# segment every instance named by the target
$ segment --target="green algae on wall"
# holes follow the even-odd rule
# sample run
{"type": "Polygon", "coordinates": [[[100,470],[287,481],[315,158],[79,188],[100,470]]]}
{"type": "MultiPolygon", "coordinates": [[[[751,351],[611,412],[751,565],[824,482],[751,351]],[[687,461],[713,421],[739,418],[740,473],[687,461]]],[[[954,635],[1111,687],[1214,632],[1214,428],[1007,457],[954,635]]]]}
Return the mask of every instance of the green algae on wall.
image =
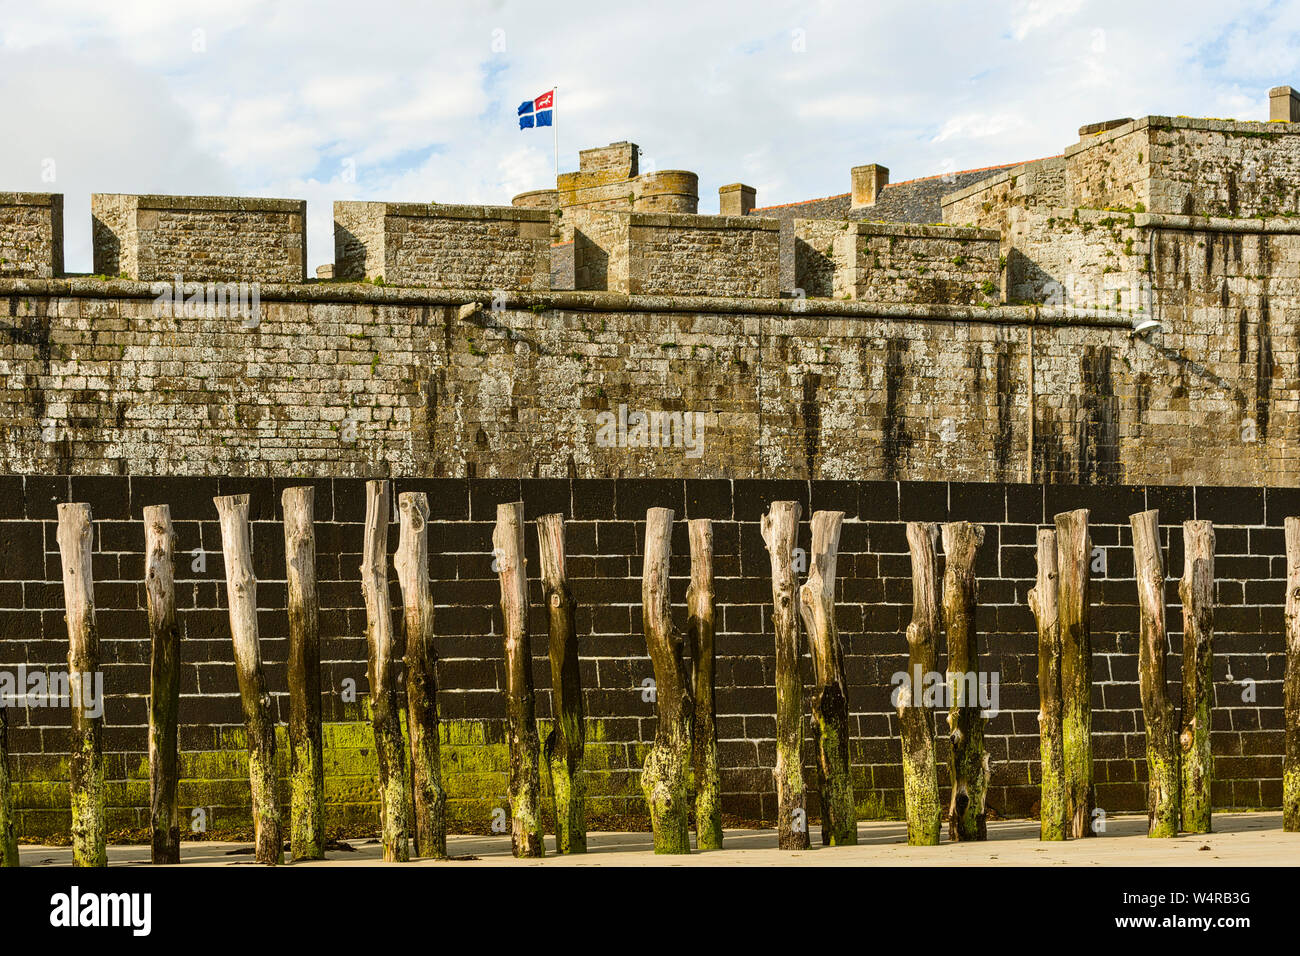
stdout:
{"type": "MultiPolygon", "coordinates": [[[[243,728],[221,728],[212,732],[212,749],[181,751],[179,795],[183,839],[242,837],[252,826],[247,754],[243,728]]],[[[505,807],[508,754],[502,724],[468,720],[442,720],[439,735],[449,828],[454,832],[492,833],[494,810],[505,807]]],[[[332,835],[369,835],[378,824],[379,800],[373,733],[368,721],[361,718],[323,724],[327,827],[332,835]]],[[[643,755],[643,746],[609,740],[603,720],[588,720],[584,765],[589,778],[588,797],[596,825],[631,825],[647,817],[635,772],[643,755]]],[[[16,825],[21,840],[66,843],[70,826],[67,756],[20,757],[13,782],[16,825]]],[[[106,754],[105,800],[110,837],[120,840],[140,839],[148,825],[148,760],[145,754],[106,754]]],[[[278,742],[280,793],[287,802],[290,786],[286,729],[280,726],[278,742]]],[[[547,732],[549,721],[539,721],[539,731],[547,732]]]]}
{"type": "MultiPolygon", "coordinates": [[[[211,749],[181,751],[178,796],[183,840],[248,838],[252,827],[247,751],[242,727],[214,728],[206,740],[211,749]]],[[[507,781],[508,755],[503,723],[444,719],[438,726],[449,832],[492,834],[495,810],[504,809],[508,823],[507,781]]],[[[373,835],[379,820],[378,767],[371,726],[361,706],[347,710],[348,720],[323,723],[326,826],[331,837],[373,835]]],[[[649,818],[638,777],[650,744],[611,740],[604,720],[587,718],[584,760],[590,830],[648,828],[649,818]]],[[[20,755],[15,762],[13,786],[16,823],[20,841],[67,843],[71,823],[66,755],[20,755]]],[[[110,841],[147,841],[149,769],[146,753],[109,753],[104,755],[106,820],[110,841]]],[[[903,818],[901,791],[872,780],[856,752],[853,766],[859,820],[903,818]]],[[[288,807],[291,783],[288,768],[287,728],[279,727],[277,745],[281,806],[288,807]]],[[[548,782],[542,779],[547,834],[553,833],[548,782]]],[[[540,735],[549,733],[549,720],[538,720],[540,735]]]]}

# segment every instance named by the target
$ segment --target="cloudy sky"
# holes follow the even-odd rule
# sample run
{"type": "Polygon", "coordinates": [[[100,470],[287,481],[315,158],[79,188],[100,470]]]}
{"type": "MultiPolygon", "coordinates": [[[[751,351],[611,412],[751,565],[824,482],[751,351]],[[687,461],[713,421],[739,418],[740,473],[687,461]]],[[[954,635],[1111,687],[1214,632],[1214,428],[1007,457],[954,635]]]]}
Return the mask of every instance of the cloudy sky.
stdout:
{"type": "Polygon", "coordinates": [[[1300,2],[1097,0],[736,2],[645,0],[639,3],[335,0],[313,2],[88,0],[0,1],[0,92],[6,134],[0,150],[0,190],[64,192],[68,271],[90,271],[90,192],[257,195],[309,200],[309,265],[333,261],[331,203],[334,199],[506,203],[518,192],[554,184],[551,132],[517,130],[517,104],[557,85],[560,169],[575,169],[578,149],[629,138],[642,147],[642,168],[686,168],[700,173],[701,212],[716,212],[718,185],[741,180],[757,187],[762,206],[846,192],[851,165],[882,162],[895,180],[1052,155],[1076,139],[1080,124],[1117,117],[1156,114],[1267,119],[1267,89],[1300,81],[1300,2]]]}

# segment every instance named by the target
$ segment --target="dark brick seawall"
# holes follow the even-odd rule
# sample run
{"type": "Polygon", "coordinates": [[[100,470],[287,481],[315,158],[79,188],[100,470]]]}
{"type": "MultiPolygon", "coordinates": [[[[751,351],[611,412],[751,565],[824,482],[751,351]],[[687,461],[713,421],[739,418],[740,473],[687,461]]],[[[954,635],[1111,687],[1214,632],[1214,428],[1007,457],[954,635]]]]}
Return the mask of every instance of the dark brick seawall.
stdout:
{"type": "MultiPolygon", "coordinates": [[[[680,628],[689,564],[685,517],[714,518],[718,614],[718,706],[725,814],[737,822],[773,818],[774,705],[769,566],[757,522],[771,500],[793,498],[804,504],[799,546],[807,548],[810,509],[844,510],[836,613],[846,652],[857,798],[864,815],[893,816],[901,811],[901,765],[890,677],[907,666],[904,637],[912,596],[903,521],[969,519],[987,526],[977,563],[981,667],[999,674],[999,714],[990,721],[991,807],[1003,815],[1028,815],[1036,809],[1038,772],[1036,638],[1026,596],[1035,576],[1034,531],[1062,509],[1091,508],[1093,544],[1104,554],[1105,572],[1094,574],[1092,619],[1095,771],[1099,806],[1111,812],[1144,808],[1145,753],[1137,676],[1137,619],[1128,514],[1159,507],[1166,557],[1171,693],[1179,701],[1181,616],[1175,579],[1182,573],[1181,520],[1212,519],[1217,535],[1214,750],[1216,807],[1277,807],[1281,802],[1284,558],[1282,519],[1300,512],[1300,489],[1277,489],[730,480],[396,480],[395,491],[428,491],[444,758],[454,826],[482,830],[505,797],[503,672],[499,596],[490,543],[496,503],[523,498],[528,519],[556,510],[568,515],[569,570],[577,600],[586,708],[590,723],[593,821],[610,824],[645,819],[636,776],[655,725],[653,703],[643,699],[642,681],[652,676],[641,631],[640,581],[645,509],[658,505],[676,509],[672,601],[680,628]]],[[[212,828],[238,828],[247,822],[248,795],[214,494],[250,493],[263,655],[279,721],[287,720],[284,562],[278,498],[291,479],[0,477],[0,670],[63,668],[67,648],[55,521],[58,501],[89,501],[95,518],[95,594],[105,680],[110,826],[123,830],[147,823],[146,731],[149,651],[144,606],[141,509],[149,504],[169,503],[177,534],[176,592],[184,634],[181,711],[185,777],[180,795],[185,808],[202,807],[212,828]]],[[[328,478],[315,483],[330,824],[363,828],[376,817],[371,744],[365,717],[364,611],[359,581],[365,482],[328,478]],[[355,682],[360,700],[344,700],[348,682],[355,682]]],[[[10,715],[20,829],[32,837],[67,832],[67,709],[27,708],[10,715]]],[[[539,718],[550,718],[549,678],[539,584],[533,580],[533,645],[539,718]]],[[[537,568],[535,530],[527,532],[530,571],[537,568]]]]}

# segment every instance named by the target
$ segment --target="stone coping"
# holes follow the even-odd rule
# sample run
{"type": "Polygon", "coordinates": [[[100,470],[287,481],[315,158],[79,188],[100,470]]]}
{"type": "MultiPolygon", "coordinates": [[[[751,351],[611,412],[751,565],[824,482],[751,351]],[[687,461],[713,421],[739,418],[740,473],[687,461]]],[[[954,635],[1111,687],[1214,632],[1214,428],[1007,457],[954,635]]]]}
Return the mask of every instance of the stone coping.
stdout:
{"type": "Polygon", "coordinates": [[[1148,213],[1134,215],[1135,226],[1145,227],[1215,232],[1300,234],[1300,217],[1237,218],[1148,213]]]}
{"type": "Polygon", "coordinates": [[[1060,221],[1072,221],[1077,216],[1078,222],[1095,223],[1115,220],[1127,228],[1147,228],[1244,234],[1300,234],[1300,216],[1284,217],[1215,217],[1211,216],[1136,212],[1128,210],[1082,207],[1077,209],[1066,207],[1039,207],[1040,218],[1053,218],[1060,221]]]}
{"type": "MultiPolygon", "coordinates": [[[[629,295],[615,292],[562,291],[542,292],[507,292],[496,304],[509,310],[547,311],[772,315],[793,318],[831,318],[947,322],[969,322],[1004,325],[1037,325],[1129,328],[1129,316],[1080,314],[1072,309],[1003,305],[976,306],[870,302],[857,300],[688,296],[629,295]]],[[[287,302],[390,305],[397,306],[459,306],[468,314],[494,307],[494,291],[375,286],[360,282],[310,281],[303,283],[257,283],[261,302],[287,302]]],[[[67,275],[58,279],[0,278],[0,296],[156,299],[155,287],[166,283],[67,275]]]]}
{"type": "Polygon", "coordinates": [[[49,193],[18,192],[0,192],[0,206],[50,206],[61,205],[63,198],[63,194],[49,193]]]}
{"type": "Polygon", "coordinates": [[[681,213],[619,212],[614,210],[616,214],[630,217],[630,225],[636,227],[661,227],[685,229],[727,229],[768,231],[777,232],[780,228],[780,220],[749,216],[729,216],[681,213]]]}
{"type": "Polygon", "coordinates": [[[550,210],[508,205],[473,205],[372,201],[335,201],[334,206],[336,211],[341,208],[358,209],[387,216],[466,219],[496,219],[518,221],[549,222],[551,217],[550,210]]]}
{"type": "MultiPolygon", "coordinates": [[[[695,171],[676,169],[665,169],[661,170],[654,170],[640,173],[633,179],[646,183],[660,178],[675,179],[692,179],[698,181],[698,175],[695,171]]],[[[629,182],[634,181],[629,178],[629,182]]]]}
{"type": "Polygon", "coordinates": [[[796,231],[800,223],[812,222],[845,227],[845,231],[869,235],[884,235],[917,238],[938,238],[952,240],[977,240],[1000,241],[1000,230],[976,227],[942,224],[893,223],[889,222],[865,220],[832,220],[795,218],[796,231]]]}
{"type": "MultiPolygon", "coordinates": [[[[961,200],[986,191],[994,186],[1024,174],[1030,168],[1052,163],[1062,163],[1064,156],[1054,156],[1032,161],[1008,168],[955,192],[943,195],[940,200],[940,206],[944,207],[961,200]]],[[[1091,142],[1095,144],[1100,138],[1109,136],[1110,132],[1098,134],[1091,142]]]]}
{"type": "Polygon", "coordinates": [[[120,197],[132,200],[137,209],[226,212],[231,211],[305,214],[307,200],[246,197],[216,196],[182,196],[155,194],[140,195],[95,193],[92,197],[92,204],[95,197],[115,198],[120,197]]]}

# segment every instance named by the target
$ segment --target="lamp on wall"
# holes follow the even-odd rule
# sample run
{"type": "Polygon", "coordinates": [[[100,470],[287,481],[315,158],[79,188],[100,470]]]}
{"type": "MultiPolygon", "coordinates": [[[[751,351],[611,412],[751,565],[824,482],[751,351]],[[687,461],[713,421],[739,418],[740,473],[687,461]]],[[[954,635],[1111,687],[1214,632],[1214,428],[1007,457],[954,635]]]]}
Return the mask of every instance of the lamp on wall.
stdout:
{"type": "MultiPolygon", "coordinates": [[[[1153,333],[1162,330],[1162,323],[1155,317],[1158,313],[1155,286],[1152,277],[1150,264],[1146,275],[1140,282],[1141,286],[1139,294],[1146,307],[1133,315],[1131,337],[1148,337],[1153,333]]],[[[1156,262],[1155,230],[1151,228],[1148,232],[1147,243],[1148,241],[1147,262],[1151,264],[1156,262]]]]}
{"type": "Polygon", "coordinates": [[[1131,336],[1136,337],[1145,337],[1151,333],[1162,329],[1162,324],[1156,319],[1146,314],[1139,314],[1134,316],[1132,323],[1132,329],[1131,336]]]}

